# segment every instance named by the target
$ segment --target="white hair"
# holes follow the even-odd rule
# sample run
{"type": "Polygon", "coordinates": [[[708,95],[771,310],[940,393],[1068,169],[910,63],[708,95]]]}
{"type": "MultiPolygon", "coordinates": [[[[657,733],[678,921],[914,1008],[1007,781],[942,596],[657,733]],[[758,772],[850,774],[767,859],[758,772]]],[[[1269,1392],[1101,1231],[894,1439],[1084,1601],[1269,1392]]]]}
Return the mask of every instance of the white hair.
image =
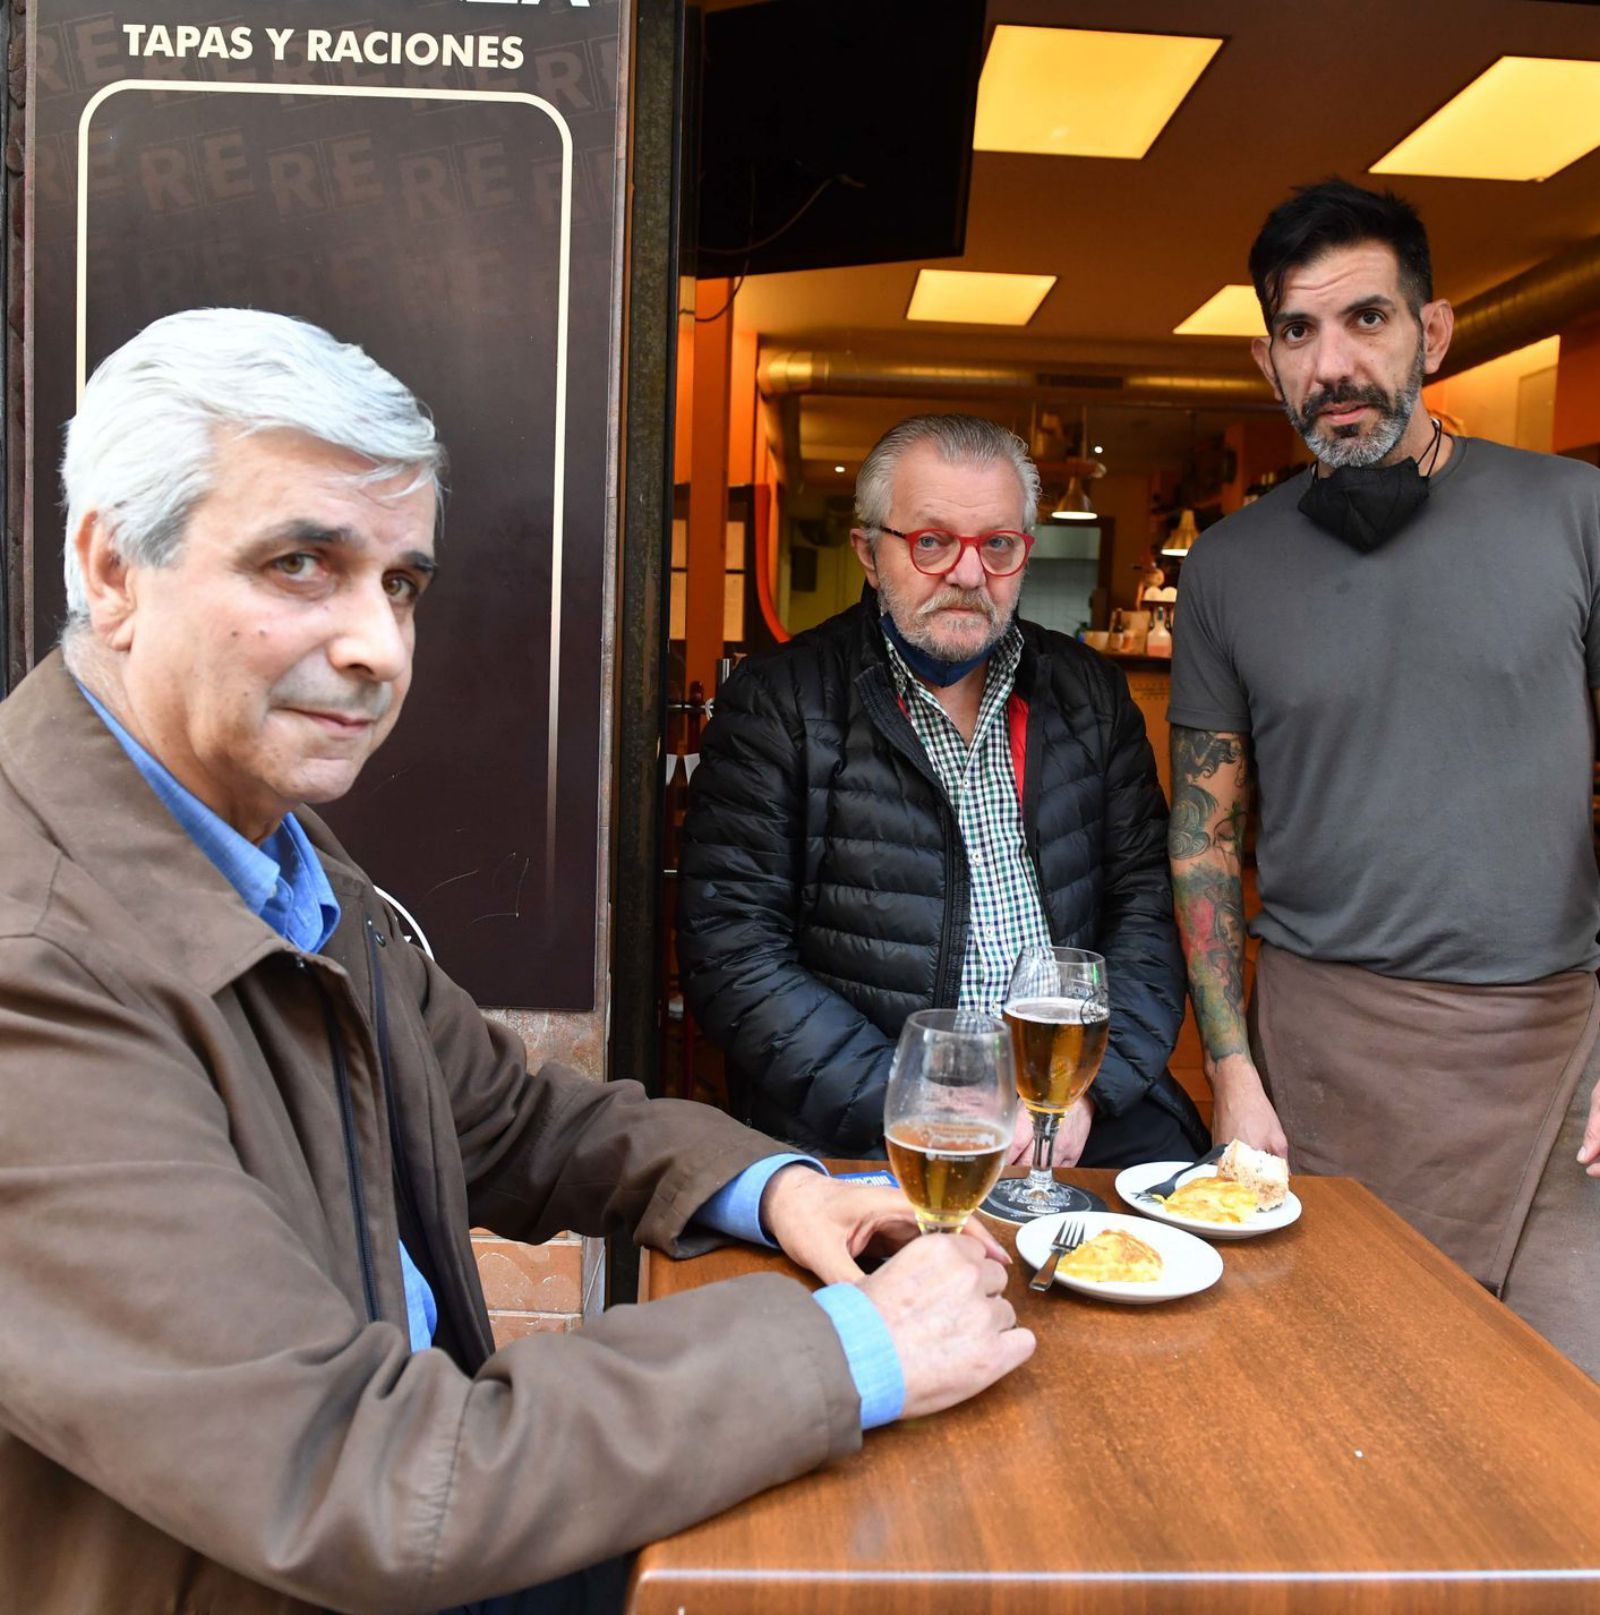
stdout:
{"type": "Polygon", "coordinates": [[[380,481],[412,473],[410,492],[430,484],[438,498],[447,460],[433,423],[412,393],[357,346],[340,342],[314,324],[279,314],[247,309],[191,309],[155,320],[102,362],[87,382],[77,414],[68,425],[61,473],[67,516],[65,575],[69,630],[87,621],[87,596],[74,541],[85,517],[97,512],[118,555],[131,564],[161,566],[176,558],[192,511],[210,491],[219,434],[292,430],[373,462],[358,481],[380,481]]]}
{"type": "Polygon", "coordinates": [[[875,533],[887,523],[892,502],[894,475],[905,452],[927,443],[948,463],[985,465],[995,463],[1009,464],[1017,474],[1023,497],[1023,530],[1030,530],[1036,524],[1040,494],[1040,475],[1023,441],[1012,432],[988,419],[960,413],[928,413],[908,418],[886,432],[864,459],[855,484],[855,508],[858,525],[875,533]]]}

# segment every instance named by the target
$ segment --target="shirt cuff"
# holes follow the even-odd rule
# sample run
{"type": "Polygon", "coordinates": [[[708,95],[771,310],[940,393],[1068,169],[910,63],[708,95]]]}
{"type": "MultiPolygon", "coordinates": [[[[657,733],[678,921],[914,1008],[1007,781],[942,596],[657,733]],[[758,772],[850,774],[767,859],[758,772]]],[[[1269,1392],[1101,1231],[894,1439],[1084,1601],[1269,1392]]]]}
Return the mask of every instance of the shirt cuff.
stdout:
{"type": "Polygon", "coordinates": [[[899,1419],[905,1403],[905,1384],[899,1359],[889,1327],[872,1301],[853,1283],[837,1283],[818,1290],[813,1297],[828,1315],[837,1332],[859,1399],[862,1430],[869,1430],[899,1419]]]}
{"type": "Polygon", "coordinates": [[[810,1156],[792,1153],[765,1157],[744,1170],[710,1197],[691,1220],[716,1233],[771,1248],[776,1246],[761,1221],[760,1210],[762,1197],[769,1180],[782,1168],[797,1163],[804,1164],[826,1175],[826,1169],[810,1156]]]}

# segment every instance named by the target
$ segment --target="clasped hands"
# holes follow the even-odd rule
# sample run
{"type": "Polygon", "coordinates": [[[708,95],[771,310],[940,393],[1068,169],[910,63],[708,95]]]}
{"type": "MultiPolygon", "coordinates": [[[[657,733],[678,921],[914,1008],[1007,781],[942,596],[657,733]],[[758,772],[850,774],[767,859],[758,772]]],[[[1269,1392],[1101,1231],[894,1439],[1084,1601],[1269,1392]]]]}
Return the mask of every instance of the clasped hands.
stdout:
{"type": "MultiPolygon", "coordinates": [[[[1068,1167],[1076,1165],[1086,1144],[1095,1112],[1093,1101],[1084,1094],[1062,1115],[1053,1140],[1049,1159],[1045,1164],[1055,1167],[1068,1167]]],[[[1032,1164],[1034,1129],[1032,1113],[1024,1106],[1018,1104],[1008,1164],[1032,1164]]]]}
{"type": "Polygon", "coordinates": [[[1031,1331],[1016,1326],[1014,1310],[1002,1294],[1011,1258],[975,1217],[962,1234],[920,1237],[909,1200],[897,1189],[834,1180],[797,1163],[779,1170],[767,1184],[761,1209],[763,1223],[787,1256],[828,1283],[853,1282],[873,1301],[894,1339],[906,1388],[903,1417],[937,1412],[976,1394],[1031,1357],[1037,1341],[1031,1331]],[[893,1253],[871,1275],[864,1274],[856,1259],[868,1253],[893,1253]]]}

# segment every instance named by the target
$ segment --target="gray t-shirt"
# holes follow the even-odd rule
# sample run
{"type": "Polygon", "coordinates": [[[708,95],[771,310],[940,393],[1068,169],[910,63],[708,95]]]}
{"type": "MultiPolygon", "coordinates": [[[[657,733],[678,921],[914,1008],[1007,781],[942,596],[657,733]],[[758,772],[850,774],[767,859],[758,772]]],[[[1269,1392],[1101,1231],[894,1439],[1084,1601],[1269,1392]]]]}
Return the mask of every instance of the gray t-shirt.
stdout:
{"type": "Polygon", "coordinates": [[[1594,726],[1590,691],[1600,680],[1600,471],[1580,462],[1463,438],[1434,479],[1426,507],[1387,544],[1365,556],[1317,528],[1296,509],[1307,480],[1300,475],[1203,534],[1182,571],[1168,718],[1173,725],[1251,735],[1256,772],[1261,913],[1251,925],[1255,935],[1304,957],[1360,965],[1388,976],[1461,983],[1514,983],[1599,964],[1600,888],[1591,836],[1594,726]]]}

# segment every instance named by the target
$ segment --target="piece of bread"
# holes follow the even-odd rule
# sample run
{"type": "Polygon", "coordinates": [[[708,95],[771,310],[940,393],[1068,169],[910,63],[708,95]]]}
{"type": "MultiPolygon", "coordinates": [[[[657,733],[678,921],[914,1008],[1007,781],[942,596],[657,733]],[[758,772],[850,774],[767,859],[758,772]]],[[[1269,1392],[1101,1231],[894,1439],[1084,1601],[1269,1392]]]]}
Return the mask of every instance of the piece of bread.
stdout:
{"type": "Polygon", "coordinates": [[[1146,1243],[1121,1229],[1106,1229],[1061,1258],[1058,1269],[1078,1278],[1100,1282],[1138,1283],[1158,1281],[1163,1267],[1162,1256],[1146,1243]]]}
{"type": "Polygon", "coordinates": [[[1230,1142],[1218,1162],[1218,1176],[1223,1179],[1247,1184],[1256,1191],[1258,1208],[1269,1211],[1283,1204],[1288,1189],[1289,1169],[1286,1159],[1235,1141],[1230,1142]]]}

